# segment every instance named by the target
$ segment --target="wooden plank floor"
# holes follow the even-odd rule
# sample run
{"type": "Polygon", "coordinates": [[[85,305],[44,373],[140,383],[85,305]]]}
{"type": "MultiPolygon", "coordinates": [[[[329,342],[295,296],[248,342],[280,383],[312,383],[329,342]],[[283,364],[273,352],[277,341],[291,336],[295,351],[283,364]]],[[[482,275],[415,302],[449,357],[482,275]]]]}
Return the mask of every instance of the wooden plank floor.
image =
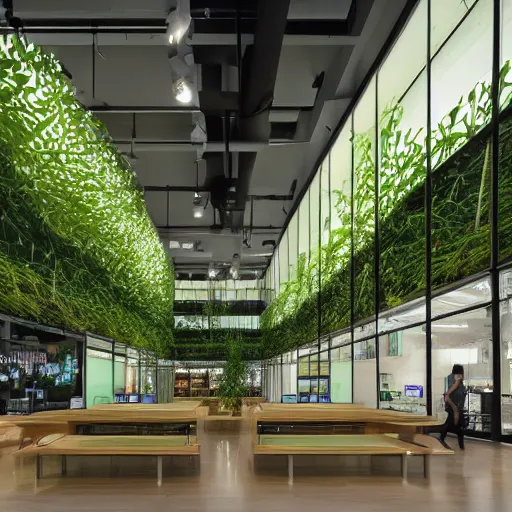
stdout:
{"type": "MultiPolygon", "coordinates": [[[[200,424],[201,454],[200,473],[184,470],[183,463],[165,473],[162,488],[156,488],[155,473],[150,470],[146,477],[93,478],[89,477],[45,478],[36,485],[34,465],[26,461],[23,468],[17,467],[12,456],[1,456],[0,461],[0,512],[97,512],[146,511],[156,512],[174,510],[186,512],[314,512],[323,509],[352,512],[368,512],[389,510],[404,512],[504,512],[512,510],[512,448],[481,442],[468,441],[465,454],[457,450],[453,457],[433,457],[430,483],[419,476],[404,484],[398,475],[388,476],[381,473],[370,475],[341,475],[336,469],[296,468],[293,486],[289,486],[285,465],[253,473],[250,463],[251,436],[247,433],[229,434],[204,432],[200,424]]],[[[456,440],[449,438],[449,443],[455,448],[456,440]]],[[[44,467],[51,473],[51,463],[44,467]]],[[[59,461],[54,462],[56,473],[59,461]]]]}

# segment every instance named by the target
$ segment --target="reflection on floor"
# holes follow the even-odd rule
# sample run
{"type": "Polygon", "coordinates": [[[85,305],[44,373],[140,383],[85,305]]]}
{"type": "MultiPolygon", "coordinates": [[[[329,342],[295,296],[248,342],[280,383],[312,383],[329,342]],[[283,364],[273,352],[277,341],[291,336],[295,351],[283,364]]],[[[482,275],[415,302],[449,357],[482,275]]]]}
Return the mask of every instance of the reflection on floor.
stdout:
{"type": "MultiPolygon", "coordinates": [[[[182,463],[168,469],[162,487],[158,489],[152,468],[142,477],[99,478],[95,477],[46,477],[36,484],[34,464],[26,462],[23,467],[16,465],[11,455],[0,457],[0,512],[104,512],[119,512],[123,511],[154,512],[173,510],[188,512],[204,511],[213,512],[270,512],[274,511],[315,512],[328,509],[354,512],[383,510],[400,511],[472,512],[476,511],[503,512],[512,509],[512,448],[489,443],[468,441],[465,454],[458,451],[454,457],[433,457],[430,483],[419,477],[411,478],[405,484],[398,476],[383,476],[381,472],[371,475],[353,475],[341,474],[333,467],[323,470],[316,468],[302,468],[296,472],[293,486],[289,485],[285,466],[278,464],[273,468],[252,472],[249,434],[206,432],[200,426],[201,462],[200,472],[192,470],[182,463]]],[[[44,468],[52,475],[52,460],[44,468]]],[[[58,463],[54,461],[53,473],[56,475],[58,463]]]]}

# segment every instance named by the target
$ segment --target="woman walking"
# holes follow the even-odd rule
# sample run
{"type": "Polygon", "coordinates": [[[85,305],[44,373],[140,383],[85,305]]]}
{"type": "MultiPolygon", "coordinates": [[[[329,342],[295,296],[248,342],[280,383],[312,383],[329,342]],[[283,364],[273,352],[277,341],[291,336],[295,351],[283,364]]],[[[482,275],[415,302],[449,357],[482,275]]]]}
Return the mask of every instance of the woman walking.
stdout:
{"type": "Polygon", "coordinates": [[[445,403],[445,411],[449,414],[441,432],[440,441],[445,447],[450,448],[445,441],[447,433],[451,432],[456,434],[458,439],[459,447],[464,451],[464,441],[463,412],[466,393],[466,389],[463,382],[464,372],[462,365],[456,364],[453,367],[452,372],[447,378],[447,390],[444,395],[445,403]]]}

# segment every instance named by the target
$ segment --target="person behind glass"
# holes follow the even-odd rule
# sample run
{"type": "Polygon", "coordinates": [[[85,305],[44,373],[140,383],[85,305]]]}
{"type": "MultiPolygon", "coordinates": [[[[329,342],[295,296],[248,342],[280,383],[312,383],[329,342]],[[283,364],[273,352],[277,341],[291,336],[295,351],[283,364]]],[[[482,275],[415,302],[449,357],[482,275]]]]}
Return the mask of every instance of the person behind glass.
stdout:
{"type": "Polygon", "coordinates": [[[463,380],[464,376],[464,371],[462,365],[456,364],[453,367],[452,372],[447,378],[448,389],[444,395],[445,403],[445,411],[449,414],[441,432],[440,441],[444,446],[449,448],[445,441],[446,436],[448,432],[456,433],[458,439],[459,447],[464,451],[464,437],[463,414],[466,392],[463,380]]]}

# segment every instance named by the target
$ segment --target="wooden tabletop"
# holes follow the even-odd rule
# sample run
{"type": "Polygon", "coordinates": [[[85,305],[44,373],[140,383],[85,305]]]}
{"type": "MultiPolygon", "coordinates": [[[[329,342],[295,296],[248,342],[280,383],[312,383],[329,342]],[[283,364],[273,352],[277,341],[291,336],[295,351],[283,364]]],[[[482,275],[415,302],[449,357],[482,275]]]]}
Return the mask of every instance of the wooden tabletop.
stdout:
{"type": "Polygon", "coordinates": [[[188,402],[180,404],[105,404],[88,409],[49,411],[40,412],[25,416],[21,415],[6,416],[0,420],[0,424],[14,424],[19,426],[34,425],[79,423],[83,424],[94,423],[183,423],[197,421],[196,409],[201,402],[188,402]]]}
{"type": "Polygon", "coordinates": [[[266,404],[262,404],[253,412],[253,416],[257,422],[298,422],[302,423],[313,422],[365,423],[372,423],[409,426],[413,427],[436,426],[443,424],[439,419],[432,417],[379,409],[371,409],[355,404],[266,404]]]}
{"type": "Polygon", "coordinates": [[[34,444],[15,453],[19,456],[42,455],[199,455],[199,446],[195,444],[186,446],[186,436],[94,436],[68,435],[56,439],[45,445],[34,444]]]}

